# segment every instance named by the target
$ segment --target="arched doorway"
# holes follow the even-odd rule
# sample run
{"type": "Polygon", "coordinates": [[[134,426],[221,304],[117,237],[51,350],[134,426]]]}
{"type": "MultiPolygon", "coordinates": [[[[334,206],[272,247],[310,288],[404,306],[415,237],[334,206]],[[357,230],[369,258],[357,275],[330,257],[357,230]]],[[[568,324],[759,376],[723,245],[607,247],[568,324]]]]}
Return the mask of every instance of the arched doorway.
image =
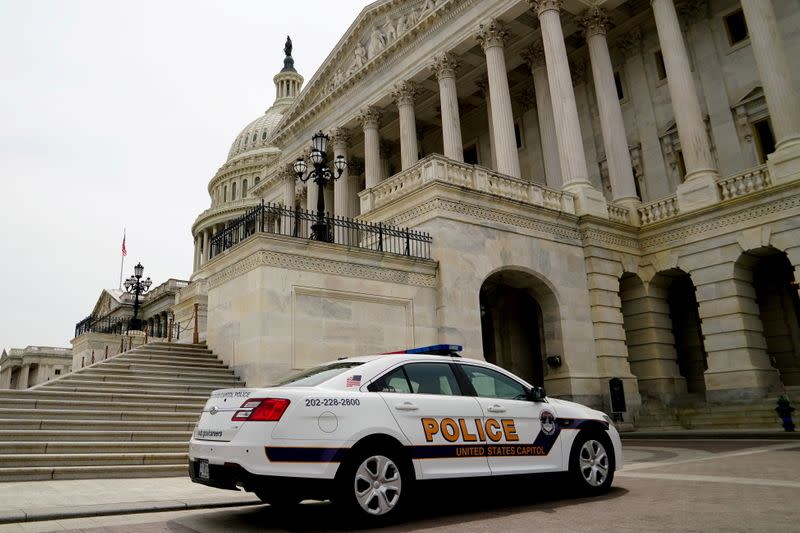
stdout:
{"type": "Polygon", "coordinates": [[[680,375],[685,379],[687,393],[705,393],[705,379],[704,372],[708,369],[707,358],[702,333],[695,287],[689,274],[677,269],[671,269],[660,273],[653,279],[653,283],[659,284],[665,290],[678,366],[680,375]]]}
{"type": "Polygon", "coordinates": [[[772,366],[776,368],[784,385],[789,386],[800,385],[800,303],[793,268],[786,255],[775,248],[764,247],[745,254],[742,262],[752,270],[752,282],[755,292],[767,350],[772,366]]]}
{"type": "Polygon", "coordinates": [[[543,282],[531,274],[517,270],[503,270],[490,276],[484,281],[480,291],[480,307],[484,356],[486,360],[511,371],[534,385],[543,385],[546,373],[545,358],[550,355],[564,355],[555,353],[557,341],[560,337],[558,322],[558,308],[553,293],[543,282]],[[547,343],[553,344],[548,352],[547,343]]]}

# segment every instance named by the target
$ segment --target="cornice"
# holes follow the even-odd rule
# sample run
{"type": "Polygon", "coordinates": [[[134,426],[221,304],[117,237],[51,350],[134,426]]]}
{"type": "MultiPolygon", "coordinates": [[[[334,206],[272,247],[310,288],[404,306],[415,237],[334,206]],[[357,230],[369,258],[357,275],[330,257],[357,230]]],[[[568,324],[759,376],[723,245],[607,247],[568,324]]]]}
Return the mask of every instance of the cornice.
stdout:
{"type": "Polygon", "coordinates": [[[215,207],[207,209],[198,216],[192,226],[192,235],[194,235],[207,223],[209,219],[222,215],[230,214],[234,214],[238,215],[247,210],[260,205],[261,199],[256,197],[247,197],[249,198],[237,200],[235,204],[231,202],[215,207]]]}

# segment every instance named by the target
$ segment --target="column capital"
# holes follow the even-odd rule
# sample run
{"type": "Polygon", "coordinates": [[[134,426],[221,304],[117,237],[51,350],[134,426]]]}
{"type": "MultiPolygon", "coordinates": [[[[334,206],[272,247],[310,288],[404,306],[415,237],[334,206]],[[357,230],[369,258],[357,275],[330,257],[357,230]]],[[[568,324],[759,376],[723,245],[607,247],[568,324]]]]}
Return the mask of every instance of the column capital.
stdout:
{"type": "Polygon", "coordinates": [[[450,78],[455,77],[455,70],[460,64],[456,57],[452,53],[446,52],[435,57],[430,68],[436,75],[437,79],[450,78]]]}
{"type": "Polygon", "coordinates": [[[402,81],[396,84],[395,84],[391,93],[393,99],[398,106],[405,105],[414,105],[414,100],[418,92],[416,85],[412,82],[408,81],[402,81]]]}
{"type": "Polygon", "coordinates": [[[350,147],[351,140],[351,136],[349,131],[344,128],[336,128],[331,131],[331,143],[335,150],[337,146],[342,149],[346,149],[350,147]]]}
{"type": "Polygon", "coordinates": [[[610,27],[611,25],[611,21],[606,12],[598,6],[593,6],[585,11],[580,20],[580,24],[583,29],[584,38],[589,38],[595,35],[605,35],[610,27]]]}
{"type": "Polygon", "coordinates": [[[286,163],[280,166],[277,172],[277,175],[284,180],[289,180],[287,179],[295,180],[296,176],[295,172],[293,168],[293,162],[289,163],[286,163]]]}
{"type": "Polygon", "coordinates": [[[563,5],[563,0],[527,0],[533,10],[536,12],[537,16],[541,16],[541,14],[547,11],[553,10],[560,11],[563,5]]]}
{"type": "Polygon", "coordinates": [[[626,34],[616,41],[616,47],[622,52],[625,57],[631,57],[641,52],[642,38],[641,30],[638,26],[628,31],[626,34]]]}
{"type": "Polygon", "coordinates": [[[358,117],[363,129],[367,129],[372,128],[377,129],[379,126],[381,114],[377,108],[370,106],[360,110],[358,117]]]}
{"type": "Polygon", "coordinates": [[[524,60],[532,70],[545,67],[545,54],[543,42],[539,39],[535,41],[524,50],[521,55],[524,60]]]}
{"type": "Polygon", "coordinates": [[[480,24],[476,37],[484,51],[489,48],[498,46],[502,48],[510,36],[509,32],[505,28],[500,21],[493,18],[483,24],[480,24]]]}

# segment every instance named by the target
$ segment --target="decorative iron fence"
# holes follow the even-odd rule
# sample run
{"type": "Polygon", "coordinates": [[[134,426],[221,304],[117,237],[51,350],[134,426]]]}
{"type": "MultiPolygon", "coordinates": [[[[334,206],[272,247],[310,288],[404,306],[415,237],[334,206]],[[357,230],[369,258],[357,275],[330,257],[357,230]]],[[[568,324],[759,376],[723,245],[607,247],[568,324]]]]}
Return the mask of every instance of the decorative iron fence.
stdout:
{"type": "Polygon", "coordinates": [[[263,203],[228,224],[227,228],[211,236],[209,258],[216,256],[256,233],[261,232],[352,246],[359,248],[424,259],[430,259],[430,252],[432,237],[427,233],[385,225],[381,223],[369,223],[350,218],[333,216],[326,214],[321,218],[314,212],[298,208],[290,209],[279,204],[263,203]]]}
{"type": "Polygon", "coordinates": [[[131,317],[99,317],[91,315],[76,324],[75,329],[75,337],[91,332],[95,333],[126,334],[128,330],[128,324],[131,317]]]}

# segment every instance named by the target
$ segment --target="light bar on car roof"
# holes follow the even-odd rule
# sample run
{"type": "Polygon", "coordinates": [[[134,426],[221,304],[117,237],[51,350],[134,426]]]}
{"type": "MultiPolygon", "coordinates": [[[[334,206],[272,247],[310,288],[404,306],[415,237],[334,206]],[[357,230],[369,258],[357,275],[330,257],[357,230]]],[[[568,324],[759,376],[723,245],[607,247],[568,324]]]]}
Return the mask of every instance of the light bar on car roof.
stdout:
{"type": "Polygon", "coordinates": [[[434,355],[455,356],[459,356],[458,352],[462,351],[464,346],[451,344],[438,344],[429,346],[419,347],[398,351],[384,352],[384,354],[423,354],[434,355]]]}

